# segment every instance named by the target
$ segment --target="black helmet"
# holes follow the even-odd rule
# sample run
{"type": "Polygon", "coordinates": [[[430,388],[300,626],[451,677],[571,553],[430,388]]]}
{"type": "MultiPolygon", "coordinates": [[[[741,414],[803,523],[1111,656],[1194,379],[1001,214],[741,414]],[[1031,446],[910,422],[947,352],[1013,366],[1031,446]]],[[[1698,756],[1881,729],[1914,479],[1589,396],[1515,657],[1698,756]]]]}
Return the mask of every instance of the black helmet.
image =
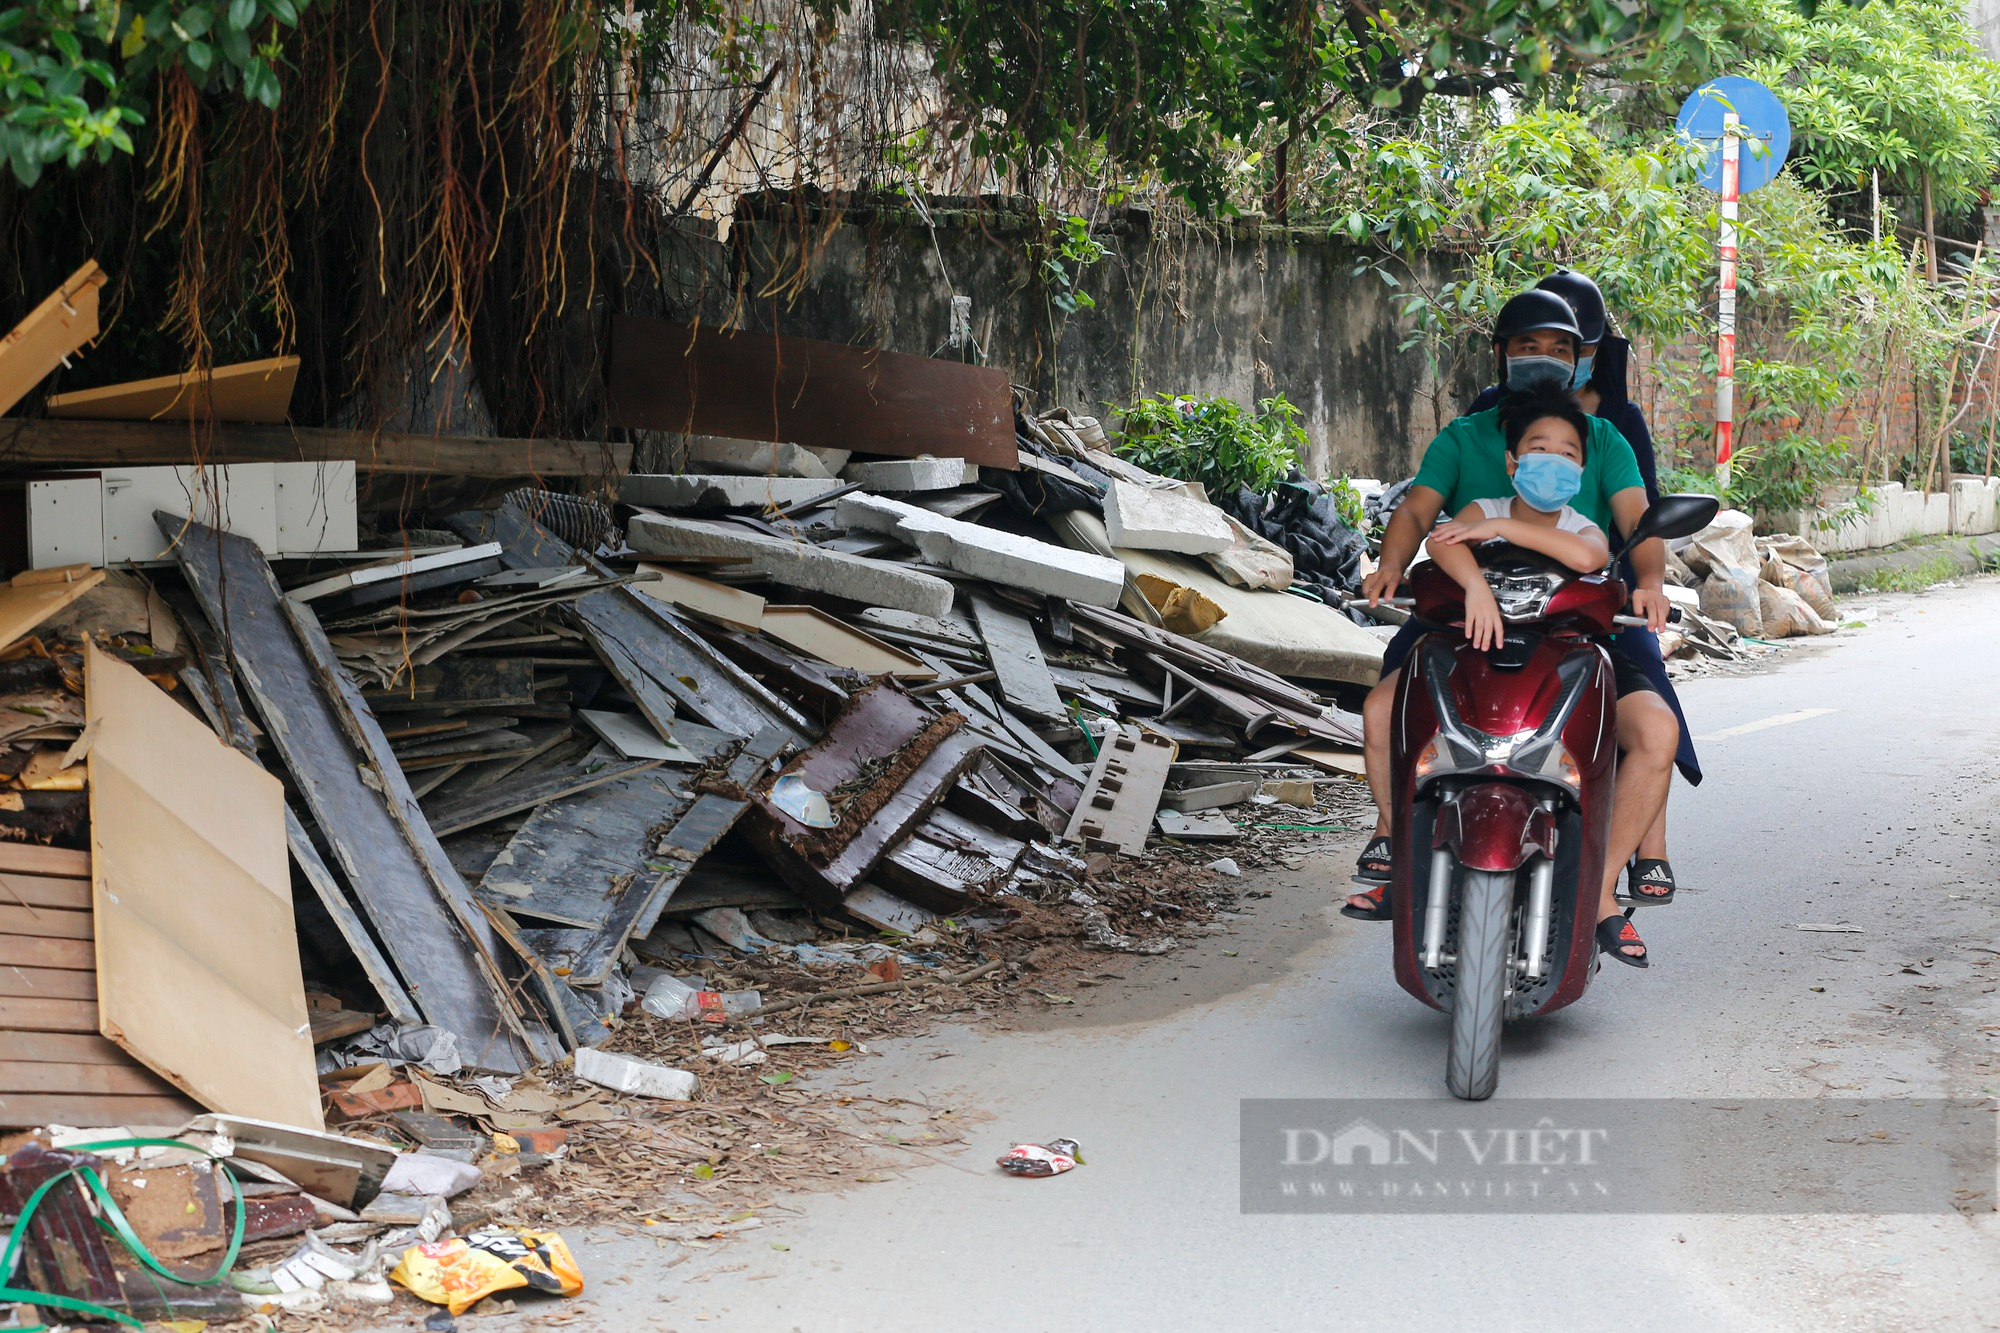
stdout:
{"type": "Polygon", "coordinates": [[[1503,305],[1495,325],[1493,336],[1496,342],[1504,343],[1519,335],[1540,330],[1553,330],[1569,334],[1581,345],[1584,341],[1575,313],[1562,296],[1550,291],[1532,289],[1514,296],[1503,305]]]}
{"type": "Polygon", "coordinates": [[[1571,307],[1583,341],[1586,345],[1594,345],[1602,341],[1607,329],[1607,310],[1601,291],[1591,278],[1572,270],[1561,270],[1537,282],[1537,290],[1555,292],[1571,307]]]}

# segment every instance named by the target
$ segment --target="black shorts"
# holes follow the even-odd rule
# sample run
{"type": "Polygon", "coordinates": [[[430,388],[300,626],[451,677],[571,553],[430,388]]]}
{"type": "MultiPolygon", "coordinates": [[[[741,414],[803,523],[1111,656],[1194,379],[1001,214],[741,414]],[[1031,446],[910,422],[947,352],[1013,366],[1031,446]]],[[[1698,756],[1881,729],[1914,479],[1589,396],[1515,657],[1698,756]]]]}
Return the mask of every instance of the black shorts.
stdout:
{"type": "MultiPolygon", "coordinates": [[[[1595,640],[1607,650],[1614,673],[1615,695],[1619,699],[1637,692],[1663,693],[1652,676],[1628,651],[1623,650],[1613,638],[1602,637],[1595,640]]],[[[1418,639],[1438,627],[1413,618],[1401,627],[1385,651],[1382,668],[1383,675],[1400,668],[1418,639]]],[[[1647,642],[1654,643],[1649,634],[1647,642]]]]}

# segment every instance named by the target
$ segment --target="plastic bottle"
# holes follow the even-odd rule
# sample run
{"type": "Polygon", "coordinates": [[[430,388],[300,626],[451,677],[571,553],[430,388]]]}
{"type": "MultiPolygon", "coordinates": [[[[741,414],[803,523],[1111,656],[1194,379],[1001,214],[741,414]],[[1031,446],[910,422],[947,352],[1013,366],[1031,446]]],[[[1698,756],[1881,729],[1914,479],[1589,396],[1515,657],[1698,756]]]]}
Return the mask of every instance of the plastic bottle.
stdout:
{"type": "Polygon", "coordinates": [[[666,1019],[690,1019],[699,1016],[701,1008],[697,991],[670,975],[660,975],[648,986],[640,1006],[647,1014],[666,1019]]]}

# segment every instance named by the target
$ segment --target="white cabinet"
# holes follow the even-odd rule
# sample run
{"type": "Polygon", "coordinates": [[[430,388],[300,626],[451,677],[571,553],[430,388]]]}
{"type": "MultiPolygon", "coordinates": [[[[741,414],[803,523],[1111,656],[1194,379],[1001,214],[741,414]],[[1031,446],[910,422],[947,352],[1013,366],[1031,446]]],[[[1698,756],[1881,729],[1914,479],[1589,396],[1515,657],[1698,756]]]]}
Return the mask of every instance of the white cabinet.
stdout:
{"type": "Polygon", "coordinates": [[[26,521],[31,568],[83,563],[102,566],[170,560],[171,541],[154,519],[162,511],[249,538],[269,557],[357,548],[356,469],[352,460],[323,463],[258,463],[219,465],[203,469],[175,466],[106,468],[93,474],[28,480],[26,491],[26,521]]]}

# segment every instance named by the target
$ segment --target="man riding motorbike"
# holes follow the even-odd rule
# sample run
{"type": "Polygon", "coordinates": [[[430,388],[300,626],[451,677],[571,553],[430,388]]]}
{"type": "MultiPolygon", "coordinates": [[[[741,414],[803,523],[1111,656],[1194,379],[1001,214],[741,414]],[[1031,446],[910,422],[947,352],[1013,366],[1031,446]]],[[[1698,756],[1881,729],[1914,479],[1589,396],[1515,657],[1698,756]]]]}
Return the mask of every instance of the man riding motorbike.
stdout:
{"type": "MultiPolygon", "coordinates": [[[[1538,289],[1555,292],[1571,306],[1584,341],[1572,380],[1572,393],[1585,412],[1609,421],[1631,443],[1650,505],[1659,499],[1656,462],[1650,429],[1640,408],[1631,401],[1627,382],[1630,342],[1611,332],[1609,314],[1600,289],[1586,274],[1562,269],[1537,283],[1538,289]]],[[[1618,634],[1614,645],[1642,669],[1680,722],[1680,740],[1675,763],[1689,785],[1700,785],[1702,774],[1685,716],[1660,654],[1658,638],[1649,628],[1631,627],[1618,634]]],[[[1676,884],[1667,848],[1665,807],[1644,838],[1628,871],[1627,902],[1663,904],[1673,901],[1676,884]]],[[[1505,366],[1499,366],[1501,381],[1483,390],[1466,409],[1470,413],[1495,407],[1504,391],[1505,366]]],[[[1629,568],[1625,580],[1634,582],[1629,568]]]]}
{"type": "MultiPolygon", "coordinates": [[[[1456,419],[1430,444],[1410,492],[1392,518],[1384,537],[1380,567],[1362,585],[1371,605],[1393,596],[1442,507],[1456,514],[1475,501],[1505,498],[1516,493],[1497,408],[1456,419]]],[[[1618,771],[1608,849],[1603,920],[1614,915],[1617,875],[1662,810],[1680,727],[1671,709],[1650,688],[1631,694],[1618,710],[1619,746],[1626,756],[1618,771]]],[[[1509,391],[1568,390],[1584,340],[1571,307],[1554,292],[1532,290],[1513,297],[1501,310],[1493,338],[1509,391]]],[[[1379,813],[1376,834],[1362,854],[1359,878],[1380,881],[1379,886],[1350,898],[1343,913],[1369,920],[1386,920],[1390,849],[1389,717],[1399,670],[1417,639],[1434,628],[1411,619],[1385,650],[1382,679],[1364,703],[1364,761],[1379,813]]],[[[1601,530],[1631,533],[1649,500],[1631,446],[1610,422],[1591,416],[1573,507],[1601,530]]],[[[1664,546],[1655,540],[1642,543],[1630,553],[1637,579],[1631,607],[1655,632],[1665,624],[1664,546]]],[[[1635,966],[1645,966],[1646,950],[1629,924],[1614,957],[1635,966]]]]}

